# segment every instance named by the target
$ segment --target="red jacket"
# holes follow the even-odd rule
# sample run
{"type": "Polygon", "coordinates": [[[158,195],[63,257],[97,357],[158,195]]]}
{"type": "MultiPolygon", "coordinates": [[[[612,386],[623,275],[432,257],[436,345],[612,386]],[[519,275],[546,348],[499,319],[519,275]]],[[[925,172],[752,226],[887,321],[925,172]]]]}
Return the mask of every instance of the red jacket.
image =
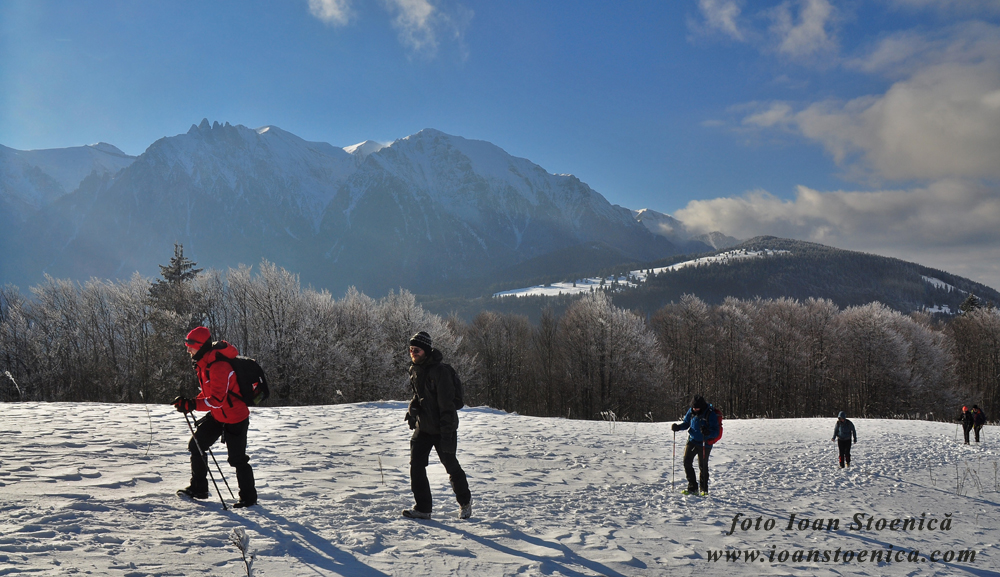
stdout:
{"type": "Polygon", "coordinates": [[[234,346],[224,341],[218,341],[195,365],[201,390],[201,392],[196,398],[196,411],[209,411],[218,422],[233,424],[241,422],[249,417],[249,409],[245,403],[236,396],[228,394],[232,392],[239,394],[239,386],[232,366],[224,359],[236,357],[239,353],[234,346]]]}

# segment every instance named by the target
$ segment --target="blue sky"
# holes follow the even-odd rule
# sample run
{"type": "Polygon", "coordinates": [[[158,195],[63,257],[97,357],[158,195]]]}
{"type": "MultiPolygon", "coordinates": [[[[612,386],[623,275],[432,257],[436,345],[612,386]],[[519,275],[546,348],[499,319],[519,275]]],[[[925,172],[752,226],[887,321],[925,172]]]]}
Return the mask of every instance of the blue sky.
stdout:
{"type": "Polygon", "coordinates": [[[468,138],[487,140],[554,173],[573,173],[614,203],[633,208],[651,208],[680,217],[694,232],[720,230],[738,238],[771,234],[903,258],[1000,286],[1000,0],[784,0],[780,1],[686,0],[656,1],[290,0],[279,2],[0,1],[0,144],[19,149],[56,148],[104,141],[137,155],[158,138],[182,133],[203,118],[255,127],[273,124],[309,140],[346,146],[368,139],[389,142],[429,127],[468,138]]]}

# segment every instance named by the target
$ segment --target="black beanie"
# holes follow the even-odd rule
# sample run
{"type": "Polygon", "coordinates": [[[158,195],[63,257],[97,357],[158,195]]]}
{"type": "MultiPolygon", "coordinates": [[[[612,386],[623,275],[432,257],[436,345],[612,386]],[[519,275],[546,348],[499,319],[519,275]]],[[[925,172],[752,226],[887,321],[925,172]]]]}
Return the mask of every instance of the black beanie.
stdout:
{"type": "Polygon", "coordinates": [[[693,399],[691,404],[692,408],[697,408],[703,410],[707,409],[708,405],[706,401],[703,397],[699,395],[695,395],[693,399]]]}
{"type": "Polygon", "coordinates": [[[424,331],[420,331],[411,337],[409,341],[409,345],[419,347],[428,355],[430,355],[432,350],[432,341],[430,335],[424,331]]]}

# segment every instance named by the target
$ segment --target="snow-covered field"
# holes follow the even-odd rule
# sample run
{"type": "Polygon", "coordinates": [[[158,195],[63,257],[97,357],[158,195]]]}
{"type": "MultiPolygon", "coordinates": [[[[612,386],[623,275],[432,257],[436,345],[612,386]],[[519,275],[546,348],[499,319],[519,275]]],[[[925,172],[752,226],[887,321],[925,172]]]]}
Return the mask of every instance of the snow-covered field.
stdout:
{"type": "MultiPolygon", "coordinates": [[[[460,522],[443,467],[433,459],[429,471],[436,498],[433,521],[403,520],[398,512],[411,504],[408,475],[408,430],[403,421],[404,403],[254,409],[249,448],[258,479],[260,506],[251,509],[223,511],[217,499],[192,503],[173,494],[188,483],[187,429],[182,416],[165,406],[130,405],[21,403],[0,405],[0,575],[246,575],[241,556],[228,537],[237,526],[246,528],[257,576],[394,575],[706,575],[1000,575],[1000,473],[1000,428],[986,427],[984,444],[964,447],[953,423],[856,419],[860,443],[854,448],[854,468],[839,470],[832,435],[834,419],[726,420],[724,437],[711,456],[713,479],[709,498],[681,496],[683,433],[678,433],[675,465],[669,423],[588,422],[527,417],[474,408],[461,411],[459,458],[468,473],[474,497],[474,518],[460,522]]],[[[235,476],[226,463],[223,445],[214,451],[235,491],[235,476]]]]}

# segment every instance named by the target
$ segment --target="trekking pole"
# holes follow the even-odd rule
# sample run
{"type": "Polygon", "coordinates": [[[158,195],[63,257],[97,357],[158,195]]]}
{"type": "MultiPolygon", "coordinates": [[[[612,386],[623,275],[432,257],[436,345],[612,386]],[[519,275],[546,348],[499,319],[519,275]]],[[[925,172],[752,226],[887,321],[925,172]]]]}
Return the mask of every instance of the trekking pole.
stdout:
{"type": "Polygon", "coordinates": [[[673,431],[672,457],[671,478],[671,491],[675,490],[674,489],[675,471],[676,447],[676,431],[673,431]]]}
{"type": "MultiPolygon", "coordinates": [[[[201,456],[206,462],[206,468],[209,476],[218,494],[224,510],[229,510],[226,504],[212,472],[211,468],[207,466],[207,457],[205,452],[201,447],[196,437],[194,428],[186,412],[184,414],[186,423],[187,423],[192,434],[192,438],[201,456]]],[[[220,470],[220,476],[221,474],[221,468],[220,470]]]]}
{"type": "MultiPolygon", "coordinates": [[[[227,488],[230,493],[231,497],[236,498],[228,484],[228,482],[225,478],[222,470],[215,457],[213,452],[210,447],[207,450],[208,455],[211,457],[223,481],[227,488]]],[[[195,425],[197,422],[195,419],[195,425]]]]}

